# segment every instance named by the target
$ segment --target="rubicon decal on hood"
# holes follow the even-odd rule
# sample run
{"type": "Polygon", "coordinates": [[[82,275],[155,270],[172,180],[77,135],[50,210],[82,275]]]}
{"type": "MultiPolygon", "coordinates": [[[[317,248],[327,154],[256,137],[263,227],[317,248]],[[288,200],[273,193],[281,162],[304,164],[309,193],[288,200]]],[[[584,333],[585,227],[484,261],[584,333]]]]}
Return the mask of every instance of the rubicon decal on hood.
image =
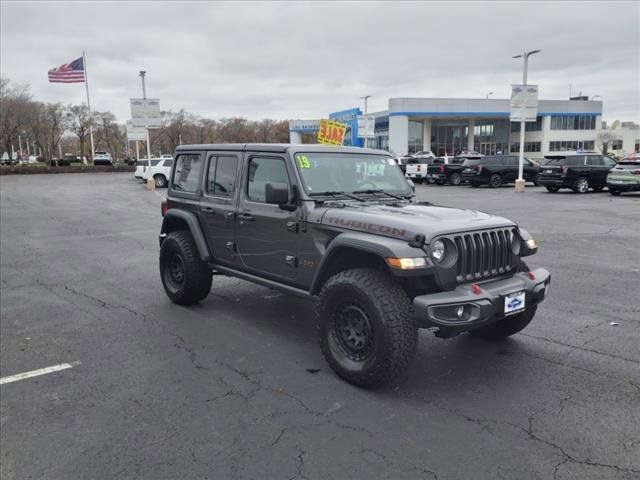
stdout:
{"type": "Polygon", "coordinates": [[[403,229],[400,229],[384,225],[353,220],[335,217],[329,217],[325,220],[330,224],[336,225],[351,229],[376,233],[399,238],[407,238],[407,231],[403,229]]]}

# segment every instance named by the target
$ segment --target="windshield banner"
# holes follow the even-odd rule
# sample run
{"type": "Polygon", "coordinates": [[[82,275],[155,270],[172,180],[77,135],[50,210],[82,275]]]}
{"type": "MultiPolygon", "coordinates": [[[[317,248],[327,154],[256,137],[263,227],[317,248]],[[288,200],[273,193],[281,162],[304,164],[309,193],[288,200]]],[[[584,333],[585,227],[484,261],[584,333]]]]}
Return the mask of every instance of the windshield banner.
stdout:
{"type": "Polygon", "coordinates": [[[345,124],[325,119],[321,119],[317,138],[319,143],[335,145],[342,145],[344,140],[347,127],[345,124]]]}

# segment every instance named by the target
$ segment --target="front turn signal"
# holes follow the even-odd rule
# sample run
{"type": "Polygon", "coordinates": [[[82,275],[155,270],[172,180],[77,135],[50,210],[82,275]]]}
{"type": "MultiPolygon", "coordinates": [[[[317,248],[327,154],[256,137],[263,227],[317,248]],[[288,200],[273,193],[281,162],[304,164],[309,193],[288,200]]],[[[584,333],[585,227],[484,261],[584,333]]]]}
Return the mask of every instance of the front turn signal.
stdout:
{"type": "Polygon", "coordinates": [[[408,270],[422,268],[426,267],[427,263],[425,257],[407,258],[403,258],[387,257],[386,262],[390,267],[402,270],[408,270]]]}

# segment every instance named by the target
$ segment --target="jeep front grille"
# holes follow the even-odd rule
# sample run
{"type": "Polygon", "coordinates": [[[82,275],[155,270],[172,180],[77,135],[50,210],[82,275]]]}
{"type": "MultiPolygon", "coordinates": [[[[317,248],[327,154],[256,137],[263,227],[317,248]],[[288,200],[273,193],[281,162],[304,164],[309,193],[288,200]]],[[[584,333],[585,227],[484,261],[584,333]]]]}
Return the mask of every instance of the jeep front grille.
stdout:
{"type": "Polygon", "coordinates": [[[454,235],[451,237],[458,249],[457,272],[457,282],[459,283],[489,278],[510,272],[513,267],[512,262],[512,237],[513,229],[508,228],[454,235]]]}

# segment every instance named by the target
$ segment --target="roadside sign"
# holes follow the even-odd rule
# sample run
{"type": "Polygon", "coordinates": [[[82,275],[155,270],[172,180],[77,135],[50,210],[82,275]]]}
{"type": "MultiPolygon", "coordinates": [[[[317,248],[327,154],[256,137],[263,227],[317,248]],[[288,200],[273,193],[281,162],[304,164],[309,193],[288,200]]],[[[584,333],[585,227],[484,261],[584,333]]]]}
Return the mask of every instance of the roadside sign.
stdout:
{"type": "Polygon", "coordinates": [[[317,138],[319,143],[335,145],[342,145],[344,141],[347,126],[344,124],[330,120],[325,119],[321,119],[317,138]]]}
{"type": "Polygon", "coordinates": [[[358,137],[364,138],[366,135],[366,138],[375,138],[375,116],[359,116],[358,119],[358,137]]]}
{"type": "Polygon", "coordinates": [[[161,126],[160,104],[159,99],[155,99],[131,98],[130,101],[132,126],[136,127],[153,128],[160,128],[161,126]]]}
{"type": "Polygon", "coordinates": [[[127,141],[146,141],[146,128],[142,127],[133,126],[132,120],[126,120],[127,141]]]}
{"type": "Polygon", "coordinates": [[[536,121],[538,112],[538,85],[530,85],[512,84],[510,117],[510,121],[514,122],[529,121],[536,121]]]}

